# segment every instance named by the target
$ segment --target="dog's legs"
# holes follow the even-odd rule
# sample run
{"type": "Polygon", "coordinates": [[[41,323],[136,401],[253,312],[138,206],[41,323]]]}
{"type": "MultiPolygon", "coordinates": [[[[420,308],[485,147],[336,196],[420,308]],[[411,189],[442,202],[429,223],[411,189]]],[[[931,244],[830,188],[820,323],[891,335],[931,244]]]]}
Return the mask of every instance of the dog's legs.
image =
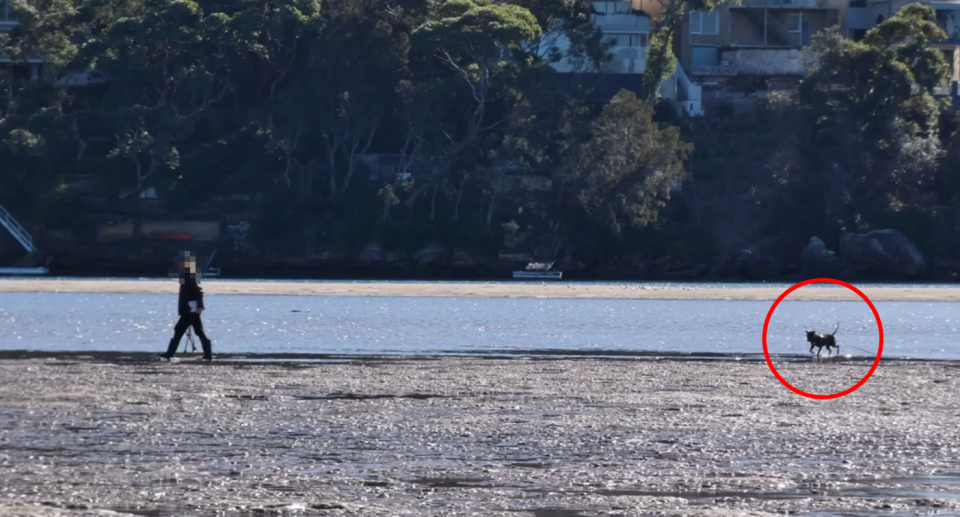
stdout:
{"type": "Polygon", "coordinates": [[[821,346],[817,351],[817,357],[819,358],[821,356],[822,348],[821,346]]]}

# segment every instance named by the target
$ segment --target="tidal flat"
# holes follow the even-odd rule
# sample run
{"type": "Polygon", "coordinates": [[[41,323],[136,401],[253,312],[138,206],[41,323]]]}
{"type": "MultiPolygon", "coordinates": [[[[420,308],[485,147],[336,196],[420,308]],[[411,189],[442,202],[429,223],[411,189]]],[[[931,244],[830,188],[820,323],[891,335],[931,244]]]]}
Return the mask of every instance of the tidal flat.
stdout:
{"type": "MultiPolygon", "coordinates": [[[[956,364],[948,362],[882,362],[862,388],[839,399],[817,400],[796,395],[778,381],[764,361],[694,361],[639,359],[356,358],[340,362],[252,361],[253,357],[219,356],[213,364],[200,364],[193,355],[172,363],[152,362],[147,354],[61,354],[54,356],[5,353],[0,360],[0,516],[114,516],[289,515],[561,517],[596,516],[934,515],[960,512],[960,408],[956,364]]],[[[840,392],[864,378],[871,363],[825,360],[776,363],[779,374],[798,389],[820,394],[840,392]]]]}

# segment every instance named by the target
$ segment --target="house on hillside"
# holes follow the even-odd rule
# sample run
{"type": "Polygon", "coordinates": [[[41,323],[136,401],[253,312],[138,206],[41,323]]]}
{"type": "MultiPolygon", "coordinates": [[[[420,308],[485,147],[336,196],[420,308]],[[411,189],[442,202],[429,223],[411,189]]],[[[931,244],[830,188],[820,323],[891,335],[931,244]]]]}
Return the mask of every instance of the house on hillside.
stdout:
{"type": "MultiPolygon", "coordinates": [[[[591,17],[594,24],[603,33],[604,41],[612,45],[609,51],[610,59],[597,68],[587,61],[570,55],[570,44],[566,37],[558,33],[544,35],[543,40],[559,50],[563,58],[551,65],[563,75],[566,84],[573,85],[590,82],[597,100],[605,102],[623,87],[643,97],[642,75],[646,67],[648,45],[657,20],[664,6],[660,0],[621,0],[617,1],[592,1],[593,13],[591,17]]],[[[690,116],[703,115],[700,106],[699,88],[688,79],[682,67],[678,65],[676,73],[661,86],[661,97],[673,100],[690,116]]],[[[547,49],[542,49],[542,57],[546,57],[547,49]]]]}
{"type": "Polygon", "coordinates": [[[646,63],[646,52],[652,27],[651,18],[649,14],[634,7],[630,0],[620,1],[601,1],[593,2],[593,13],[591,17],[594,24],[602,31],[605,42],[612,44],[610,51],[612,59],[602,65],[599,71],[592,69],[589,63],[583,62],[569,55],[569,42],[564,36],[558,36],[554,43],[563,55],[562,59],[552,65],[560,73],[587,73],[598,72],[610,74],[642,74],[646,63]]]}
{"type": "MultiPolygon", "coordinates": [[[[747,109],[766,98],[772,90],[794,91],[806,70],[804,52],[815,34],[827,28],[837,26],[845,37],[855,40],[863,39],[867,31],[892,16],[900,9],[915,0],[743,0],[738,3],[722,3],[712,12],[691,12],[684,21],[674,43],[678,60],[693,82],[701,85],[703,102],[706,109],[718,102],[727,102],[747,109]]],[[[937,10],[937,21],[948,34],[948,39],[932,44],[944,53],[948,62],[952,64],[951,85],[935,89],[937,96],[957,96],[960,79],[960,0],[936,2],[921,1],[937,10]]]]}
{"type": "Polygon", "coordinates": [[[840,25],[844,0],[743,0],[737,4],[721,4],[712,12],[691,12],[683,21],[675,42],[678,58],[693,81],[702,85],[705,104],[720,99],[730,100],[743,99],[750,104],[771,90],[794,90],[805,71],[803,51],[810,43],[813,35],[826,28],[840,25]]]}
{"type": "MultiPolygon", "coordinates": [[[[936,96],[949,96],[957,98],[960,81],[960,0],[935,2],[927,1],[919,2],[935,9],[938,24],[948,35],[946,40],[933,43],[933,47],[942,51],[947,62],[951,64],[951,84],[934,90],[936,96]]],[[[892,16],[903,7],[914,2],[905,0],[849,0],[846,6],[844,30],[845,37],[856,40],[862,39],[867,31],[892,16]]]]}

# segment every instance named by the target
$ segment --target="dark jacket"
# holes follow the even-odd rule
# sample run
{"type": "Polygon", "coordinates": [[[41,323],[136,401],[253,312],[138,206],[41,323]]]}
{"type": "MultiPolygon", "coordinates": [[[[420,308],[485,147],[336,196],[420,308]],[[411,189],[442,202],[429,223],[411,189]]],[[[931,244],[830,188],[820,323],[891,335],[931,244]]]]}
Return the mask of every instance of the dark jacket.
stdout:
{"type": "Polygon", "coordinates": [[[203,299],[203,292],[197,281],[195,276],[190,274],[182,276],[181,281],[178,303],[178,316],[184,316],[192,312],[188,302],[197,301],[197,308],[204,308],[203,299]]]}

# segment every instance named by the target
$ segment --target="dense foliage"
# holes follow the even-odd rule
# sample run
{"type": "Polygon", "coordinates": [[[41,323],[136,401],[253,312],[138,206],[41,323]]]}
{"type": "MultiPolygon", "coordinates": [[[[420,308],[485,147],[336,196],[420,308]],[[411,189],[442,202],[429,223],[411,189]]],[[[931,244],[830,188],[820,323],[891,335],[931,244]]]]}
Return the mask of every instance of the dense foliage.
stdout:
{"type": "Polygon", "coordinates": [[[841,233],[884,227],[901,228],[929,252],[946,256],[956,251],[959,150],[949,105],[931,94],[948,79],[949,64],[928,43],[944,38],[930,8],[912,4],[854,43],[829,30],[817,36],[808,53],[812,63],[797,95],[775,95],[759,115],[731,115],[684,122],[654,92],[674,68],[669,41],[687,10],[710,8],[713,2],[669,2],[650,46],[644,96],[623,90],[603,106],[587,102],[589,85],[571,86],[549,64],[561,58],[557,35],[570,42],[567,54],[594,64],[606,58],[602,38],[590,21],[590,4],[583,0],[375,0],[12,0],[20,25],[0,39],[0,52],[15,61],[43,60],[40,78],[30,79],[28,65],[6,66],[0,74],[0,201],[36,227],[79,230],[97,224],[100,215],[208,217],[212,214],[251,222],[255,247],[291,256],[310,256],[329,249],[354,252],[371,242],[413,251],[432,241],[487,254],[504,248],[505,241],[532,252],[539,238],[561,236],[580,258],[636,252],[704,259],[766,239],[780,242],[795,255],[813,234],[835,243],[841,233]],[[93,204],[73,186],[75,177],[94,178],[102,203],[93,204]],[[697,192],[685,189],[682,203],[671,189],[687,176],[691,162],[697,165],[697,192]],[[390,169],[371,167],[366,155],[392,155],[390,169]],[[146,190],[157,193],[160,203],[144,201],[146,190]]]}

